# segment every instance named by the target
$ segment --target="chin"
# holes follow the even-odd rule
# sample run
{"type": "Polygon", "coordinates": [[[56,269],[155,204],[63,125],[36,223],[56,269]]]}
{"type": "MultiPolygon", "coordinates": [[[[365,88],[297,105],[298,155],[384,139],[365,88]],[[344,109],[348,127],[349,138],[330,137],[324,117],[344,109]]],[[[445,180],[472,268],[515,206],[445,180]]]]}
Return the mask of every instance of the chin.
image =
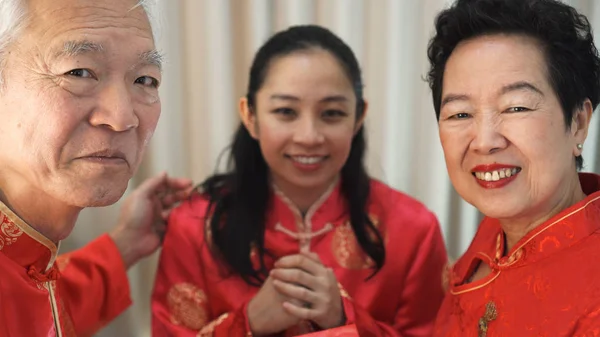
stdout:
{"type": "Polygon", "coordinates": [[[83,208],[90,207],[100,207],[109,206],[117,202],[124,194],[127,188],[127,181],[125,182],[111,181],[113,182],[97,183],[90,183],[78,189],[79,193],[74,193],[68,196],[68,203],[75,206],[83,208]]]}
{"type": "Polygon", "coordinates": [[[299,187],[305,188],[312,189],[316,188],[317,189],[325,187],[329,187],[329,186],[332,182],[334,178],[329,179],[325,179],[320,177],[316,179],[302,179],[302,178],[294,180],[294,184],[299,187]]]}
{"type": "Polygon", "coordinates": [[[492,200],[481,203],[474,203],[473,205],[484,215],[491,218],[498,219],[509,219],[513,218],[517,216],[521,210],[518,205],[503,204],[498,202],[494,202],[492,200]]]}

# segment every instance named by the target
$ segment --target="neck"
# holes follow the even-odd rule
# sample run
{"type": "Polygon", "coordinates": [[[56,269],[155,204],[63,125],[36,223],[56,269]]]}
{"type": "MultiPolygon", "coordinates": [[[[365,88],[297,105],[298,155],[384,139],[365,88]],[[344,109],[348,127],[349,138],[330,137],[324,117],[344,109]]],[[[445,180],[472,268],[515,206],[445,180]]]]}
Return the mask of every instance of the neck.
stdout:
{"type": "Polygon", "coordinates": [[[73,229],[81,208],[67,205],[53,198],[41,190],[22,185],[9,184],[3,179],[0,191],[0,201],[2,202],[31,227],[56,244],[68,236],[73,229]]]}
{"type": "Polygon", "coordinates": [[[574,181],[570,183],[566,191],[560,191],[554,194],[562,196],[556,200],[545,203],[545,207],[539,207],[535,211],[523,216],[507,219],[499,219],[502,228],[506,236],[506,251],[509,252],[523,237],[536,228],[567,208],[586,198],[586,196],[581,187],[578,177],[576,177],[574,181]]]}
{"type": "Polygon", "coordinates": [[[315,204],[323,194],[327,192],[331,184],[318,188],[302,188],[281,182],[274,179],[273,182],[277,187],[299,210],[303,216],[307,213],[311,206],[315,204]]]}

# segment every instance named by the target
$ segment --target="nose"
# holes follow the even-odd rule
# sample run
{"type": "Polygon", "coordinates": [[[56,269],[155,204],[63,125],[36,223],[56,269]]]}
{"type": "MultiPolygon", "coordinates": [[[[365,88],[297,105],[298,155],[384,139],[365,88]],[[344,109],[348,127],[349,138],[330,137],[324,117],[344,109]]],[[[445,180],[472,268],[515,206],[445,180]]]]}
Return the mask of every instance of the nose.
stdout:
{"type": "Polygon", "coordinates": [[[297,120],[294,132],[294,142],[306,146],[312,146],[319,145],[323,143],[325,139],[321,130],[321,126],[318,120],[312,116],[314,114],[303,114],[304,118],[297,120]]]}
{"type": "Polygon", "coordinates": [[[491,154],[508,147],[508,141],[504,136],[501,131],[502,122],[500,117],[490,114],[480,114],[480,118],[477,119],[473,130],[474,136],[470,146],[473,151],[482,154],[491,154]]]}
{"type": "Polygon", "coordinates": [[[105,127],[117,132],[121,132],[136,128],[139,126],[139,119],[134,109],[132,95],[125,84],[121,85],[110,84],[106,86],[99,96],[99,102],[96,106],[96,108],[92,113],[89,120],[91,125],[101,127],[105,127]]]}

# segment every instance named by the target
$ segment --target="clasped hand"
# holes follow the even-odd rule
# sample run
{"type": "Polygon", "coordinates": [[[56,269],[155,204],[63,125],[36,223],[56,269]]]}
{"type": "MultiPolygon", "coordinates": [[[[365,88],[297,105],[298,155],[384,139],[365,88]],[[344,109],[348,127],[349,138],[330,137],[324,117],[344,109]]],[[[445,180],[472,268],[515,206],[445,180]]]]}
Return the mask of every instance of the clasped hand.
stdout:
{"type": "Polygon", "coordinates": [[[309,320],[323,329],[329,329],[343,325],[345,319],[342,302],[337,280],[332,269],[323,265],[317,254],[313,253],[304,253],[284,257],[277,261],[267,280],[259,292],[250,303],[248,309],[251,328],[256,335],[277,333],[297,324],[302,320],[309,320]],[[257,316],[268,317],[268,320],[262,320],[257,316]]]}

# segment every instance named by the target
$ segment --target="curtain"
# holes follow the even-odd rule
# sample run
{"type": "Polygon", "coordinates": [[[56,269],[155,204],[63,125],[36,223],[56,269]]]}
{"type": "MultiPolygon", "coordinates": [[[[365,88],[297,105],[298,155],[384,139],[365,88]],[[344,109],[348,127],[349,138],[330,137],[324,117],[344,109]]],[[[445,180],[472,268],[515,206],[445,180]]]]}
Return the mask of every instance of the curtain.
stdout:
{"type": "MultiPolygon", "coordinates": [[[[270,35],[291,25],[313,23],[328,27],[348,43],[355,52],[362,66],[365,85],[365,96],[370,104],[366,122],[368,146],[368,167],[371,175],[420,200],[438,215],[450,256],[457,257],[468,247],[481,215],[471,206],[460,199],[450,184],[437,131],[437,125],[428,86],[424,80],[428,67],[426,47],[433,30],[433,17],[451,1],[436,0],[169,0],[158,2],[157,44],[166,57],[161,91],[163,107],[160,122],[139,172],[130,184],[131,190],[145,178],[164,170],[171,175],[190,177],[198,184],[217,168],[217,160],[229,142],[238,123],[237,102],[244,95],[250,63],[256,50],[270,35]]],[[[153,285],[157,259],[157,253],[129,270],[134,304],[129,310],[97,336],[150,336],[150,293],[153,285]]],[[[119,207],[119,203],[110,207],[84,210],[73,233],[62,245],[63,252],[82,246],[115,225],[119,207]]],[[[585,171],[600,172],[600,117],[593,115],[591,132],[584,148],[585,171]]],[[[566,1],[581,10],[596,27],[600,26],[600,2],[592,0],[566,1]]]]}

